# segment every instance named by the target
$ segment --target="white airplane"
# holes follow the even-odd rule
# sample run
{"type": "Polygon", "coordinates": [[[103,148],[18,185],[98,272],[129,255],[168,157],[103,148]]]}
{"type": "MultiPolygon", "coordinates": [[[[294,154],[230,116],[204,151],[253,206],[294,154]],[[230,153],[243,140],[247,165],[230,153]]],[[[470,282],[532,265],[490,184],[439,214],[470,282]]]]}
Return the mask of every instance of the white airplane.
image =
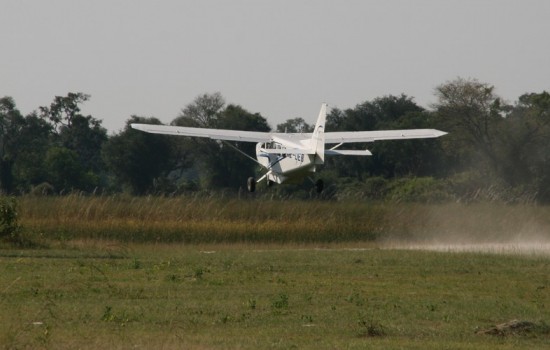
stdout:
{"type": "MultiPolygon", "coordinates": [[[[266,173],[258,180],[252,177],[248,178],[247,185],[249,191],[254,192],[256,184],[266,179],[269,187],[274,183],[300,183],[310,174],[316,172],[319,166],[324,164],[325,155],[364,156],[373,155],[369,150],[345,150],[338,148],[345,143],[366,142],[373,142],[379,140],[396,140],[430,138],[437,138],[447,133],[434,129],[389,130],[367,131],[325,132],[325,126],[327,110],[327,104],[322,104],[320,111],[313,133],[286,133],[231,130],[143,124],[131,124],[132,128],[150,133],[209,138],[224,142],[236,150],[254,161],[266,169],[266,173]],[[256,160],[226,141],[249,142],[256,142],[256,160]],[[325,144],[337,144],[329,149],[325,148],[325,144]]],[[[322,192],[324,184],[322,180],[318,180],[315,184],[317,192],[322,192]]]]}

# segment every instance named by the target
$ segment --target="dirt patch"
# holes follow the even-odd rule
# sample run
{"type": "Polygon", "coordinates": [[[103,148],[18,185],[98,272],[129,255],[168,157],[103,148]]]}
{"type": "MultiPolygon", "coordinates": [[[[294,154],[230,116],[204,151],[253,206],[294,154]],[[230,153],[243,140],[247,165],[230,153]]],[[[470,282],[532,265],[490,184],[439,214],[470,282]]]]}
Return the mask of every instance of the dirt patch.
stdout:
{"type": "Polygon", "coordinates": [[[477,331],[476,334],[487,335],[497,335],[501,336],[517,334],[526,334],[531,333],[544,334],[548,334],[550,330],[550,327],[543,322],[537,323],[529,321],[521,320],[513,320],[508,322],[500,324],[490,328],[477,331]]]}

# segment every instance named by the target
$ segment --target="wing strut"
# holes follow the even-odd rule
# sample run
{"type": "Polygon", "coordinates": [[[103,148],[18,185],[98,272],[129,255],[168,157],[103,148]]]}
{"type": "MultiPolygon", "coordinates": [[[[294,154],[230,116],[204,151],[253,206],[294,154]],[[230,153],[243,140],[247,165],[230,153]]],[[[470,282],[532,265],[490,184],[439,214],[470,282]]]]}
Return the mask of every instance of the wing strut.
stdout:
{"type": "Polygon", "coordinates": [[[263,167],[264,167],[264,165],[260,163],[260,162],[244,152],[233,145],[227,141],[223,140],[219,140],[222,142],[235,150],[251,160],[260,165],[263,167]]]}
{"type": "MultiPolygon", "coordinates": [[[[258,164],[262,167],[266,167],[265,166],[255,159],[239,149],[232,144],[227,141],[221,140],[220,141],[222,142],[235,150],[251,160],[258,164]]],[[[259,179],[255,181],[257,182],[255,183],[259,183],[264,179],[270,174],[273,172],[270,170],[265,174],[259,179]]]]}

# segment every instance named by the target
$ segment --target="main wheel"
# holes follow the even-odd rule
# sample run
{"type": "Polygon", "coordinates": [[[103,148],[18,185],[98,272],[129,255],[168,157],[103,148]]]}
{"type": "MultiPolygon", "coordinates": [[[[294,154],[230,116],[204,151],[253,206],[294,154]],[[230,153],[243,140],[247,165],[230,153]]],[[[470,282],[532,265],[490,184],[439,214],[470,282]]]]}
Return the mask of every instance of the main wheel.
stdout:
{"type": "Polygon", "coordinates": [[[272,180],[267,180],[267,187],[272,187],[274,183],[272,180]]]}
{"type": "Polygon", "coordinates": [[[254,192],[255,190],[256,182],[254,177],[249,177],[247,181],[247,188],[249,192],[254,192]]]}
{"type": "Polygon", "coordinates": [[[316,191],[317,193],[321,193],[322,192],[324,188],[324,184],[323,180],[320,179],[316,181],[315,185],[316,191]]]}

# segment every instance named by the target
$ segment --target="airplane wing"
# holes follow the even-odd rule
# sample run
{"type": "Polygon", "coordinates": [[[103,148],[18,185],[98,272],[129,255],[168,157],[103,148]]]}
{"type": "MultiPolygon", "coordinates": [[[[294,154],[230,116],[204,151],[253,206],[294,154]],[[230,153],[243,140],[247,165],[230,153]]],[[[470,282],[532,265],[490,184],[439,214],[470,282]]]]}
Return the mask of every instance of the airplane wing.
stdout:
{"type": "MultiPolygon", "coordinates": [[[[269,142],[275,140],[290,145],[298,151],[304,152],[300,144],[300,141],[310,140],[312,134],[291,134],[249,131],[201,128],[160,125],[144,124],[131,124],[132,128],[150,133],[162,134],[208,138],[216,140],[220,140],[244,142],[269,142]]],[[[328,144],[362,142],[372,142],[380,140],[388,140],[428,138],[435,138],[446,134],[447,133],[434,129],[411,129],[407,130],[386,130],[368,131],[328,132],[324,133],[325,143],[328,144]]]]}
{"type": "Polygon", "coordinates": [[[221,140],[247,142],[268,142],[272,140],[273,133],[267,132],[243,131],[237,130],[215,129],[187,127],[161,125],[142,124],[131,124],[131,127],[135,129],[150,133],[186,136],[210,138],[216,140],[221,140]]]}
{"type": "Polygon", "coordinates": [[[388,140],[428,138],[434,138],[442,136],[448,133],[435,129],[411,129],[407,130],[389,130],[367,131],[334,132],[325,132],[325,144],[343,143],[364,142],[372,142],[380,140],[388,140]]]}

